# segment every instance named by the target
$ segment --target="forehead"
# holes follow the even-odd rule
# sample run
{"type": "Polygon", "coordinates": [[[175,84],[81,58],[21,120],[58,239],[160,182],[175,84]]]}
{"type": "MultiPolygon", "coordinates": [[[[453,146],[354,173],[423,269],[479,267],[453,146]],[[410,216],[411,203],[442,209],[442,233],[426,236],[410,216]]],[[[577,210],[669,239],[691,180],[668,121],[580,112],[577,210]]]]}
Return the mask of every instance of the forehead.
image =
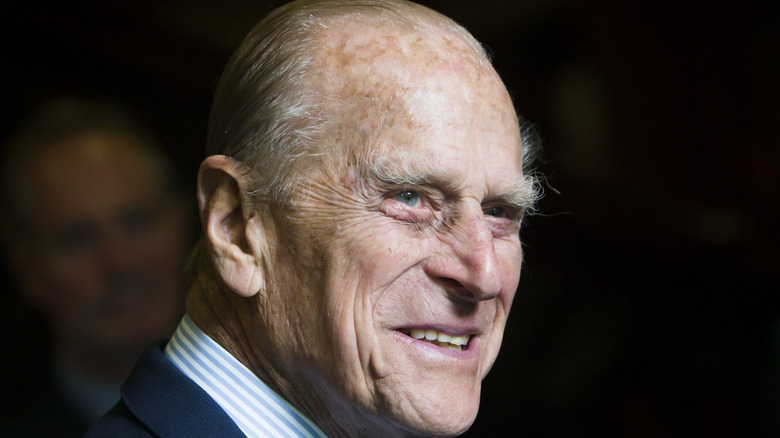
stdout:
{"type": "Polygon", "coordinates": [[[333,126],[335,145],[349,148],[355,154],[365,154],[414,166],[417,160],[432,161],[446,167],[466,166],[500,167],[518,175],[522,174],[522,156],[518,123],[511,100],[501,80],[486,60],[464,41],[442,29],[433,28],[424,33],[408,29],[388,26],[371,26],[350,21],[321,39],[320,61],[324,67],[317,82],[323,87],[323,94],[329,96],[330,112],[337,121],[333,126]]]}
{"type": "Polygon", "coordinates": [[[47,222],[55,222],[73,219],[100,218],[105,217],[131,205],[143,202],[155,197],[163,190],[163,183],[154,164],[154,159],[132,140],[110,134],[94,133],[71,138],[45,148],[35,160],[31,169],[31,202],[35,215],[47,222]]]}

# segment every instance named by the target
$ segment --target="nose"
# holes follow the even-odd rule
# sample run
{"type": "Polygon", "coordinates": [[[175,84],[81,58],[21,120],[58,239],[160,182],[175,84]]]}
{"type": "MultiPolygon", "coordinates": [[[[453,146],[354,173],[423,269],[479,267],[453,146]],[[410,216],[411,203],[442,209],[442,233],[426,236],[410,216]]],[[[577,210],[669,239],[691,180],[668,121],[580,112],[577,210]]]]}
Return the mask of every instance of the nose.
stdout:
{"type": "Polygon", "coordinates": [[[503,282],[501,266],[495,252],[494,239],[481,207],[466,214],[458,223],[454,224],[444,239],[447,253],[431,258],[426,265],[426,272],[443,283],[449,294],[463,300],[477,302],[496,298],[501,291],[503,282]]]}

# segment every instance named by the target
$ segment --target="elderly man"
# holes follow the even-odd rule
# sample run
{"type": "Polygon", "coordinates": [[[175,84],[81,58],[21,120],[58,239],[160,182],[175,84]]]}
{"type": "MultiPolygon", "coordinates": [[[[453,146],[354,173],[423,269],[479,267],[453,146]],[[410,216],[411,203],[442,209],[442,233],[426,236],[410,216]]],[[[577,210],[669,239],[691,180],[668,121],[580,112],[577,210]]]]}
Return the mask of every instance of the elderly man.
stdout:
{"type": "Polygon", "coordinates": [[[209,124],[209,154],[199,170],[198,198],[204,236],[193,257],[186,316],[165,349],[153,349],[144,357],[123,388],[123,401],[87,436],[360,436],[455,435],[466,431],[477,414],[481,381],[495,360],[520,273],[522,252],[519,234],[522,217],[535,200],[534,183],[523,171],[523,152],[528,150],[508,93],[477,42],[460,26],[432,11],[406,1],[306,1],[286,4],[257,25],[231,59],[218,87],[209,124]]]}
{"type": "Polygon", "coordinates": [[[127,111],[113,103],[90,99],[64,98],[49,102],[30,117],[13,139],[6,164],[3,189],[9,205],[4,249],[21,296],[39,311],[51,331],[51,375],[38,376],[28,393],[39,393],[23,415],[17,416],[13,433],[4,426],[2,436],[78,437],[119,400],[119,387],[149,344],[169,337],[184,312],[184,267],[191,236],[186,204],[175,189],[171,166],[148,131],[127,111]]]}

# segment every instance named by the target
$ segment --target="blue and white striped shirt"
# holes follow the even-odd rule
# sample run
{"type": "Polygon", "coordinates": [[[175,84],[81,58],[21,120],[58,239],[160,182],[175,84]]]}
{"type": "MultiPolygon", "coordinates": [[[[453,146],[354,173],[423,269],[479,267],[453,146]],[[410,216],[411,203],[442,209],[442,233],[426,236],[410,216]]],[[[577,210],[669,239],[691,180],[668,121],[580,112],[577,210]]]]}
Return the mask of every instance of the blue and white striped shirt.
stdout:
{"type": "Polygon", "coordinates": [[[312,422],[264,383],[247,368],[223,348],[199,329],[186,314],[165,349],[165,354],[180,370],[208,393],[226,412],[247,437],[291,437],[327,438],[325,434],[312,422]]]}

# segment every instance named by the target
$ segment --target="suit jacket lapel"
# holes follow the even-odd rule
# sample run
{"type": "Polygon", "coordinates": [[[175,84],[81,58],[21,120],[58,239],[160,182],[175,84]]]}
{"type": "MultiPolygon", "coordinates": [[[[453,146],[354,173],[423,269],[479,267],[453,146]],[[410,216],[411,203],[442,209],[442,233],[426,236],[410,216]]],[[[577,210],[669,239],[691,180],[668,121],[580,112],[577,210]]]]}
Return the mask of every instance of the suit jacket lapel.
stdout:
{"type": "Polygon", "coordinates": [[[128,409],[156,435],[162,437],[240,438],[245,436],[223,409],[200,387],[182,373],[163,355],[161,346],[157,345],[146,352],[123,386],[121,392],[122,398],[128,409]]]}

